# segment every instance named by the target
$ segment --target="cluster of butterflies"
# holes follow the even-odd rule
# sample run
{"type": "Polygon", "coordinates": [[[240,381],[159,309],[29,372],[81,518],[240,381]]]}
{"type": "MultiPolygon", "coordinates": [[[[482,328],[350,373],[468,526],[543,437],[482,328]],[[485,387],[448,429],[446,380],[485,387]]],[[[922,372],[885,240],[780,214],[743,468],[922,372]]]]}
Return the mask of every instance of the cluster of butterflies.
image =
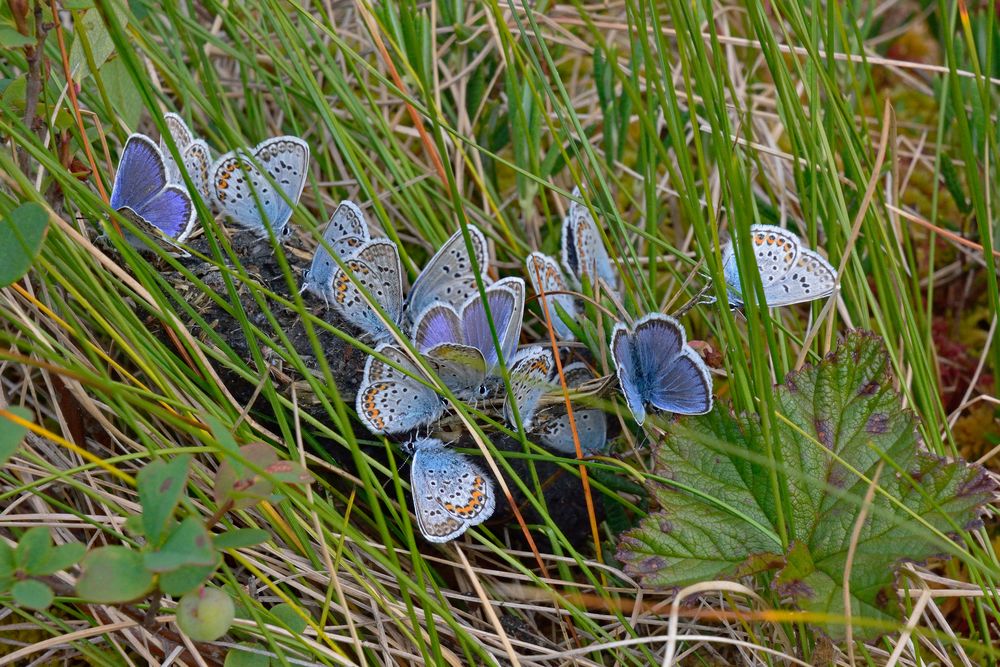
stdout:
{"type": "MultiPolygon", "coordinates": [[[[601,452],[607,444],[607,417],[601,409],[581,406],[568,413],[563,406],[542,406],[542,397],[560,387],[555,361],[548,346],[519,346],[525,302],[525,282],[519,277],[490,280],[488,248],[484,234],[472,224],[455,234],[431,257],[406,294],[398,249],[391,240],[371,237],[367,219],[357,205],[346,200],[334,211],[301,288],[321,298],[376,343],[375,354],[367,359],[356,401],[357,414],[370,431],[377,434],[401,434],[432,425],[442,418],[448,404],[435,384],[436,377],[456,399],[473,402],[503,399],[502,415],[512,429],[523,428],[536,441],[560,453],[592,455],[601,452]],[[502,364],[509,370],[510,394],[502,381],[502,364]]],[[[609,345],[619,387],[638,424],[646,420],[648,407],[676,414],[705,414],[713,405],[711,374],[701,357],[687,344],[683,326],[669,316],[653,312],[632,324],[616,323],[609,345]]],[[[412,443],[411,487],[419,530],[430,542],[450,541],[490,517],[496,504],[493,484],[477,465],[436,438],[424,438],[412,443]]],[[[572,341],[575,335],[567,323],[581,314],[576,295],[585,283],[617,291],[619,280],[589,208],[573,200],[562,226],[562,262],[537,252],[528,256],[525,267],[535,292],[556,307],[550,320],[561,341],[572,341]]],[[[833,292],[835,273],[823,257],[803,247],[797,237],[777,227],[754,227],[753,242],[769,305],[783,305],[825,296],[833,292]]],[[[589,365],[575,361],[562,368],[567,387],[574,390],[596,378],[589,365]]],[[[739,277],[731,245],[724,252],[724,268],[732,303],[741,304],[739,277]]]]}
{"type": "MultiPolygon", "coordinates": [[[[485,235],[472,224],[454,234],[428,262],[406,293],[397,244],[386,238],[372,238],[367,218],[356,204],[344,200],[332,214],[301,288],[323,300],[375,343],[375,354],[367,359],[356,401],[357,415],[373,434],[404,434],[440,421],[448,405],[441,392],[445,387],[458,401],[502,401],[502,416],[512,429],[523,428],[534,440],[560,453],[592,455],[605,450],[608,423],[604,411],[585,405],[567,412],[563,403],[547,405],[542,397],[560,387],[556,361],[548,346],[519,346],[525,302],[525,282],[517,276],[491,280],[485,235]],[[507,368],[510,392],[502,379],[507,368]]],[[[309,145],[295,136],[274,137],[250,149],[237,149],[213,160],[208,144],[194,136],[180,117],[169,113],[165,118],[183,163],[176,163],[166,146],[138,133],[128,137],[115,178],[110,205],[147,232],[179,245],[191,235],[197,218],[183,175],[218,212],[258,234],[286,238],[290,218],[308,175],[309,145]]],[[[644,424],[648,407],[676,414],[705,414],[713,408],[712,381],[707,365],[687,343],[684,328],[667,314],[651,313],[629,324],[616,323],[609,344],[619,388],[637,423],[644,424]]],[[[490,517],[496,504],[492,482],[473,461],[431,437],[408,444],[412,452],[411,485],[418,526],[426,540],[448,542],[490,517]]],[[[578,296],[584,284],[618,292],[620,279],[602,240],[595,219],[576,189],[562,226],[560,261],[535,251],[526,258],[526,272],[559,338],[566,343],[575,337],[569,324],[582,313],[578,296]]],[[[768,306],[782,306],[823,298],[835,292],[836,272],[822,256],[804,246],[797,236],[779,227],[759,225],[751,227],[753,249],[768,306]]],[[[731,242],[723,251],[723,268],[731,305],[743,305],[740,276],[731,242]]],[[[579,361],[562,365],[562,378],[571,390],[596,380],[591,366],[579,361]]]]}
{"type": "MultiPolygon", "coordinates": [[[[185,171],[196,191],[217,210],[236,223],[262,236],[267,236],[270,229],[280,240],[287,235],[291,214],[301,195],[308,175],[310,149],[306,142],[295,136],[280,136],[268,139],[251,148],[239,148],[215,158],[207,143],[194,135],[180,116],[167,112],[165,120],[174,144],[181,158],[181,165],[176,161],[162,136],[158,144],[146,135],[138,133],[129,135],[121,155],[110,197],[110,206],[131,221],[150,238],[174,246],[185,242],[197,228],[198,218],[191,194],[184,179],[185,171]]],[[[144,247],[137,238],[126,234],[127,239],[138,247],[144,247]]]]}

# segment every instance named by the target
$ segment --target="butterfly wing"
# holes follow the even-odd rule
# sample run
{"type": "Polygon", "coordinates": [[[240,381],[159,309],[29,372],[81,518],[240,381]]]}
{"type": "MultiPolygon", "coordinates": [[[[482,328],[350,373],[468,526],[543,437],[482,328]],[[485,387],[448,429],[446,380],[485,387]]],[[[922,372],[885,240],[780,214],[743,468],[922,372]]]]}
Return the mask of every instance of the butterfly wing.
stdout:
{"type": "Polygon", "coordinates": [[[462,328],[461,318],[450,304],[444,303],[437,303],[426,309],[417,320],[413,330],[413,340],[419,351],[423,352],[442,344],[464,344],[465,340],[462,328]]]}
{"type": "MultiPolygon", "coordinates": [[[[516,349],[523,317],[524,295],[524,282],[519,278],[504,278],[486,289],[487,302],[500,345],[500,352],[505,360],[511,360],[516,349]]],[[[499,362],[499,358],[481,296],[477,294],[471,297],[462,308],[462,327],[465,343],[481,351],[489,369],[496,367],[499,362]]]]}
{"type": "Polygon", "coordinates": [[[395,363],[401,370],[373,355],[368,356],[363,372],[362,384],[368,384],[378,381],[401,381],[414,377],[421,377],[421,372],[401,348],[391,343],[382,343],[376,347],[376,351],[390,362],[395,363]]]}
{"type": "Polygon", "coordinates": [[[492,483],[478,467],[463,455],[448,449],[438,440],[426,439],[414,444],[415,452],[411,468],[411,487],[418,527],[428,541],[440,543],[450,541],[464,533],[468,527],[480,524],[491,516],[495,507],[495,496],[492,483]]]}
{"type": "Polygon", "coordinates": [[[417,380],[422,374],[402,349],[390,344],[382,344],[375,349],[378,353],[400,367],[397,368],[374,356],[370,356],[366,362],[362,383],[356,398],[356,410],[363,423],[374,433],[401,433],[435,422],[443,413],[443,403],[440,397],[434,390],[417,380]]]}
{"type": "MultiPolygon", "coordinates": [[[[599,233],[596,223],[587,206],[571,201],[567,216],[563,223],[562,234],[562,257],[564,266],[581,283],[586,274],[593,285],[598,277],[603,280],[613,289],[617,289],[618,277],[599,233]]],[[[579,188],[575,188],[572,195],[579,199],[582,195],[579,188]]]]}
{"type": "Polygon", "coordinates": [[[157,147],[149,137],[139,134],[132,134],[128,138],[121,154],[110,198],[110,206],[116,210],[127,207],[138,213],[156,195],[164,189],[167,184],[166,169],[162,155],[157,147]]]}
{"type": "Polygon", "coordinates": [[[331,217],[324,234],[324,238],[336,253],[343,257],[349,257],[371,238],[368,223],[364,214],[356,204],[348,200],[343,200],[338,206],[331,217]]]}
{"type": "Polygon", "coordinates": [[[816,252],[806,248],[800,248],[795,266],[776,284],[765,290],[765,294],[769,308],[806,302],[830,296],[836,289],[836,272],[827,260],[816,252]]]}
{"type": "Polygon", "coordinates": [[[471,223],[468,228],[472,251],[470,255],[461,231],[456,232],[438,251],[427,264],[415,280],[407,297],[406,309],[412,319],[418,316],[428,307],[439,300],[458,308],[478,289],[474,272],[476,267],[487,284],[486,272],[488,265],[486,240],[481,231],[471,223]]]}
{"type": "MultiPolygon", "coordinates": [[[[195,139],[183,151],[184,166],[196,189],[204,198],[209,199],[207,187],[209,170],[212,160],[211,151],[206,142],[200,139],[195,139]]],[[[178,173],[179,180],[173,182],[183,186],[183,180],[178,173]]]]}
{"type": "MultiPolygon", "coordinates": [[[[555,451],[576,456],[576,447],[573,436],[573,425],[568,414],[564,411],[558,413],[548,413],[540,415],[535,430],[542,444],[555,451]]],[[[607,443],[607,417],[603,411],[596,409],[580,409],[573,410],[573,416],[582,454],[586,456],[595,454],[604,450],[607,443]]]]}
{"type": "Polygon", "coordinates": [[[402,290],[401,267],[395,244],[385,239],[376,239],[364,245],[354,258],[345,263],[354,276],[354,281],[349,274],[338,267],[332,279],[332,303],[349,322],[377,338],[388,336],[389,329],[361,291],[359,284],[381,306],[390,320],[398,326],[402,311],[402,290]]]}
{"type": "Polygon", "coordinates": [[[461,400],[476,400],[483,397],[487,366],[482,354],[478,349],[465,345],[453,343],[441,343],[425,351],[425,356],[437,375],[446,386],[461,400]]]}
{"type": "MultiPolygon", "coordinates": [[[[193,134],[180,116],[169,111],[164,116],[169,133],[179,153],[183,156],[186,150],[194,140],[193,134]]],[[[159,148],[164,160],[168,181],[172,183],[183,184],[183,179],[180,168],[173,158],[169,148],[162,135],[159,141],[159,148]]]]}
{"type": "Polygon", "coordinates": [[[140,217],[174,241],[180,243],[186,240],[194,229],[196,221],[196,213],[191,199],[186,190],[179,186],[171,184],[164,188],[141,206],[132,209],[140,217]]]}
{"type": "Polygon", "coordinates": [[[555,363],[550,351],[540,346],[533,346],[519,351],[511,366],[510,373],[510,382],[511,394],[505,398],[503,410],[505,419],[513,428],[517,427],[514,415],[513,405],[517,405],[517,411],[525,431],[531,431],[539,400],[545,392],[553,388],[550,378],[555,363]]]}
{"type": "Polygon", "coordinates": [[[437,393],[413,378],[404,377],[400,379],[389,379],[375,380],[361,386],[356,398],[356,411],[362,421],[371,432],[377,434],[388,434],[403,433],[434,422],[439,419],[443,411],[443,403],[437,393]]]}
{"type": "Polygon", "coordinates": [[[299,201],[308,175],[310,152],[308,144],[298,137],[285,135],[269,139],[257,145],[254,150],[254,156],[272,178],[285,196],[277,198],[273,211],[268,210],[268,219],[273,221],[275,229],[283,228],[291,215],[292,209],[299,201]]]}
{"type": "MultiPolygon", "coordinates": [[[[168,131],[179,151],[183,152],[194,140],[194,136],[183,118],[177,114],[172,112],[164,113],[164,119],[167,125],[168,131]]],[[[160,145],[161,149],[166,153],[165,148],[165,143],[161,136],[160,145]]]]}
{"type": "Polygon", "coordinates": [[[240,225],[265,235],[268,226],[281,238],[284,234],[294,206],[300,198],[308,172],[309,147],[302,139],[290,136],[281,136],[264,141],[256,146],[250,155],[239,149],[221,156],[210,169],[211,176],[210,192],[220,210],[240,225]]]}
{"type": "MultiPolygon", "coordinates": [[[[766,294],[783,279],[796,263],[801,246],[799,237],[779,227],[767,225],[754,225],[750,227],[751,241],[758,270],[766,294]]],[[[734,306],[743,304],[742,291],[742,283],[739,273],[732,241],[725,248],[723,255],[723,270],[729,291],[737,297],[734,301],[734,306]]]]}
{"type": "Polygon", "coordinates": [[[571,318],[576,316],[576,304],[572,295],[563,293],[553,294],[553,292],[567,292],[569,288],[555,260],[548,256],[538,252],[533,252],[526,258],[526,270],[535,292],[541,296],[544,292],[548,307],[548,314],[556,333],[560,339],[569,341],[574,339],[573,333],[564,322],[557,309],[552,306],[556,304],[571,318]]]}
{"type": "MultiPolygon", "coordinates": [[[[539,413],[535,432],[542,443],[553,450],[575,456],[576,448],[573,436],[573,424],[575,425],[583,455],[592,455],[603,451],[607,442],[607,417],[602,410],[574,406],[572,423],[564,407],[554,406],[539,413]]],[[[590,368],[585,363],[577,362],[563,367],[563,377],[568,388],[573,389],[595,378],[590,368]]]]}
{"type": "Polygon", "coordinates": [[[612,333],[610,348],[620,388],[628,406],[639,425],[643,424],[646,414],[644,403],[647,389],[644,375],[638,361],[635,337],[624,323],[618,322],[615,326],[612,333]]]}

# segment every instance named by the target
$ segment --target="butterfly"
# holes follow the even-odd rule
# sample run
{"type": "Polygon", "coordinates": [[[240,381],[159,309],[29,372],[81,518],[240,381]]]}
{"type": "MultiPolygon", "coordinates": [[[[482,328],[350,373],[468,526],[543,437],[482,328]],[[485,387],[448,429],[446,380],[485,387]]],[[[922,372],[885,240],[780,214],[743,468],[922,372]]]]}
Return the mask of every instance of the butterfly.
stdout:
{"type": "Polygon", "coordinates": [[[323,293],[346,320],[358,327],[378,341],[389,340],[392,336],[392,330],[372,306],[359,287],[363,287],[368,294],[384,310],[389,322],[398,327],[403,318],[403,292],[401,263],[396,245],[390,239],[372,239],[362,244],[353,256],[344,262],[350,273],[339,267],[333,269],[331,282],[327,285],[328,291],[323,293]]]}
{"type": "Polygon", "coordinates": [[[467,457],[446,447],[439,439],[426,438],[417,441],[410,446],[414,454],[411,466],[411,489],[418,528],[428,541],[439,543],[447,542],[460,536],[470,527],[486,521],[492,514],[495,508],[495,495],[492,481],[467,457]]]}
{"type": "MultiPolygon", "coordinates": [[[[165,113],[164,117],[170,134],[182,159],[184,168],[199,193],[205,198],[209,198],[207,186],[209,169],[212,162],[211,150],[205,141],[195,137],[183,119],[175,113],[165,113]]],[[[158,144],[165,161],[168,182],[185,187],[185,183],[181,168],[174,159],[162,135],[158,144]]]]}
{"type": "Polygon", "coordinates": [[[486,285],[491,282],[487,276],[488,260],[486,239],[478,228],[470,224],[467,228],[472,250],[471,257],[461,230],[452,235],[427,263],[414,282],[404,304],[408,319],[412,324],[429,307],[438,302],[444,302],[457,308],[478,291],[475,270],[486,285]]]}
{"type": "MultiPolygon", "coordinates": [[[[471,294],[478,294],[475,278],[471,271],[472,264],[460,231],[448,240],[417,277],[405,301],[402,294],[402,270],[396,245],[387,239],[376,239],[365,242],[345,263],[355,278],[339,267],[334,269],[327,297],[346,319],[379,341],[391,338],[391,330],[371,306],[357,286],[361,284],[386,312],[393,324],[399,326],[410,323],[412,310],[425,304],[461,305],[471,294]]],[[[476,227],[470,225],[468,229],[479,261],[486,265],[486,248],[485,239],[476,227]]],[[[483,279],[488,285],[490,280],[483,275],[483,279]]]]}
{"type": "MultiPolygon", "coordinates": [[[[598,230],[595,220],[586,206],[575,201],[570,201],[568,213],[563,221],[561,243],[562,263],[567,272],[581,285],[585,275],[592,286],[599,278],[616,291],[618,284],[618,275],[611,261],[598,230]]],[[[573,190],[573,196],[576,200],[582,197],[581,191],[578,187],[573,190]]]]}
{"type": "MultiPolygon", "coordinates": [[[[110,206],[131,221],[151,238],[163,240],[171,245],[184,242],[194,229],[197,218],[191,198],[184,188],[168,182],[166,165],[162,154],[151,138],[141,134],[132,134],[127,140],[118,165],[110,198],[110,206]]],[[[138,247],[143,247],[138,239],[126,234],[128,241],[138,247]]]]}
{"type": "Polygon", "coordinates": [[[362,381],[356,399],[356,412],[370,431],[376,434],[390,434],[401,433],[436,422],[444,411],[444,401],[431,387],[421,382],[418,378],[423,378],[423,374],[400,347],[390,344],[382,344],[375,349],[378,354],[399,366],[400,370],[374,356],[369,356],[364,369],[362,381]]]}
{"type": "MultiPolygon", "coordinates": [[[[767,306],[774,307],[806,302],[830,296],[836,290],[836,274],[829,262],[816,252],[802,246],[800,238],[780,227],[765,225],[754,225],[750,228],[752,245],[763,288],[767,306]]],[[[732,241],[723,250],[723,269],[731,305],[738,307],[743,306],[742,287],[732,241]]]]}
{"type": "Polygon", "coordinates": [[[309,291],[323,298],[329,303],[333,300],[333,280],[335,272],[339,268],[330,252],[330,249],[342,259],[348,259],[354,256],[364,244],[371,240],[367,219],[359,207],[351,201],[344,200],[340,203],[332,215],[323,234],[323,242],[316,247],[310,268],[304,273],[301,292],[309,291]]]}
{"type": "Polygon", "coordinates": [[[263,141],[251,150],[239,149],[220,156],[209,169],[209,192],[218,209],[237,224],[265,237],[270,227],[278,239],[284,239],[290,231],[288,224],[294,207],[298,202],[307,179],[310,153],[308,144],[300,138],[292,136],[280,136],[263,141]]]}
{"type": "Polygon", "coordinates": [[[564,293],[569,291],[569,287],[556,261],[551,257],[538,252],[531,252],[526,259],[526,269],[535,293],[541,296],[544,292],[547,303],[542,306],[547,306],[549,318],[556,333],[559,338],[567,341],[574,340],[575,336],[560,314],[559,309],[563,311],[568,318],[572,320],[578,316],[578,310],[574,297],[570,294],[564,293]]]}
{"type": "Polygon", "coordinates": [[[645,421],[647,403],[658,409],[681,414],[704,414],[712,409],[712,380],[707,366],[698,354],[687,344],[684,329],[676,320],[663,314],[653,313],[640,318],[632,329],[620,321],[613,329],[610,347],[619,383],[627,404],[639,425],[645,421]]]}
{"type": "MultiPolygon", "coordinates": [[[[572,421],[563,405],[555,405],[539,411],[535,421],[534,432],[542,444],[558,452],[576,456],[576,447],[573,435],[574,425],[579,441],[582,454],[586,456],[596,454],[604,450],[607,443],[607,418],[603,410],[595,408],[574,407],[572,421]]],[[[563,375],[568,389],[574,389],[595,378],[590,368],[582,362],[576,362],[563,367],[563,375]]]]}
{"type": "Polygon", "coordinates": [[[513,407],[515,404],[523,427],[527,432],[531,431],[539,401],[543,394],[555,387],[550,378],[554,368],[554,361],[550,350],[540,346],[531,346],[520,350],[515,354],[510,367],[510,395],[505,398],[503,410],[505,419],[513,428],[517,428],[513,407]]]}
{"type": "Polygon", "coordinates": [[[462,400],[473,400],[484,398],[497,388],[495,371],[501,360],[510,360],[516,350],[523,316],[524,296],[524,283],[520,278],[509,277],[498,281],[486,288],[487,302],[501,348],[498,354],[487,318],[486,308],[480,294],[472,294],[458,310],[448,302],[439,302],[427,308],[418,318],[414,326],[413,339],[418,350],[427,357],[443,382],[462,400]]]}

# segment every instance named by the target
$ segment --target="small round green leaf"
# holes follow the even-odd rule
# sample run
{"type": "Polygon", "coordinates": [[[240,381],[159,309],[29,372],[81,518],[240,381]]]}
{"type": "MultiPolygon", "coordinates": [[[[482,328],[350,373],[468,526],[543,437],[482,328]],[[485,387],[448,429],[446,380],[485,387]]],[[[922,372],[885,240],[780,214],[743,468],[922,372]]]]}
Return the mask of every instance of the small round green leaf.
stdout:
{"type": "Polygon", "coordinates": [[[78,596],[90,602],[105,603],[125,602],[141,598],[153,588],[153,574],[144,568],[142,553],[120,546],[110,546],[96,549],[88,553],[81,562],[82,573],[77,582],[76,588],[78,596]]]}
{"type": "Polygon", "coordinates": [[[0,257],[5,258],[0,264],[0,287],[9,286],[21,278],[30,268],[41,247],[48,222],[48,216],[44,208],[39,204],[31,202],[17,207],[0,220],[0,257]]]}
{"type": "Polygon", "coordinates": [[[66,569],[79,561],[86,554],[86,547],[80,542],[71,542],[54,548],[48,552],[47,557],[31,564],[27,569],[28,574],[38,576],[47,576],[66,569]]]}
{"type": "Polygon", "coordinates": [[[216,562],[206,566],[185,566],[172,571],[161,574],[158,580],[159,589],[164,593],[173,597],[178,597],[191,592],[203,585],[212,575],[221,561],[221,556],[216,555],[216,562]]]}
{"type": "Polygon", "coordinates": [[[141,470],[137,477],[137,486],[142,507],[142,521],[145,534],[151,544],[158,547],[164,534],[168,521],[179,503],[187,483],[190,456],[182,455],[169,461],[163,460],[154,461],[141,470]]]}
{"type": "Polygon", "coordinates": [[[18,581],[11,589],[11,593],[15,603],[20,606],[28,609],[39,610],[45,609],[53,602],[54,595],[50,587],[42,582],[34,579],[18,581]]]}
{"type": "Polygon", "coordinates": [[[294,607],[286,603],[279,603],[270,609],[270,613],[275,617],[293,633],[300,634],[307,628],[307,621],[298,613],[294,607]]]}
{"type": "Polygon", "coordinates": [[[49,528],[42,526],[36,526],[25,532],[21,537],[15,550],[15,561],[18,568],[30,574],[41,574],[34,571],[35,565],[48,559],[53,548],[49,528]]]}

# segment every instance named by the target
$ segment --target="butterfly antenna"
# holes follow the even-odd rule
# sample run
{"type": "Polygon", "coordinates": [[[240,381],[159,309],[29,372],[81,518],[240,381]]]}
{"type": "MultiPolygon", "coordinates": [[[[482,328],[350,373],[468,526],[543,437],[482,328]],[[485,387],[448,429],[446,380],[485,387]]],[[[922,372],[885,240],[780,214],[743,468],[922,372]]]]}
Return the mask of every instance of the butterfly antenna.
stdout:
{"type": "MultiPolygon", "coordinates": [[[[708,283],[687,302],[679,309],[671,315],[676,318],[681,318],[696,306],[706,302],[704,300],[708,291],[711,287],[711,283],[708,283]]],[[[712,300],[706,303],[714,303],[716,299],[713,297],[707,297],[712,300]]]]}

